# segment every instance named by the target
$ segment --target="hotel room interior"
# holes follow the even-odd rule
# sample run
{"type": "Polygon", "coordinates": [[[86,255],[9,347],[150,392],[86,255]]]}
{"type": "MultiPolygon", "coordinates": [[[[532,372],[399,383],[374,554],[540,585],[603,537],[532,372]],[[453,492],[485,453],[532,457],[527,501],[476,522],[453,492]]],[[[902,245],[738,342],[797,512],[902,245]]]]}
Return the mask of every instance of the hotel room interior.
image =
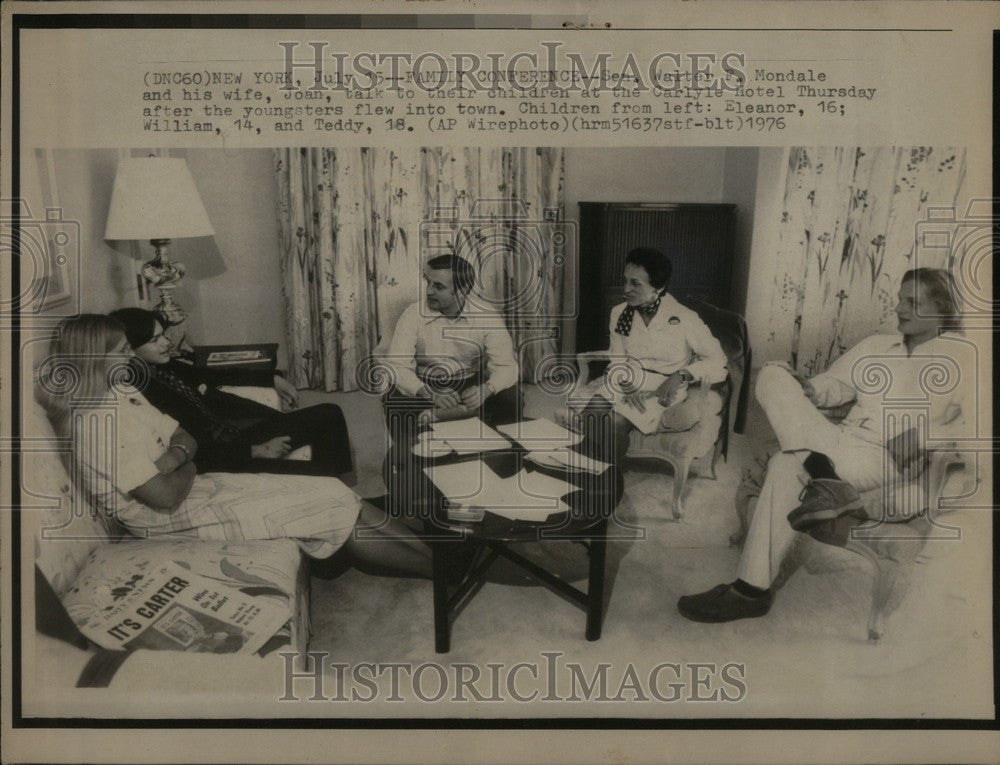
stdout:
{"type": "MultiPolygon", "coordinates": [[[[892,331],[897,278],[912,264],[914,227],[930,204],[954,204],[962,198],[966,169],[962,149],[863,148],[395,148],[364,149],[154,150],[59,150],[34,152],[44,196],[80,225],[80,264],[70,264],[62,277],[78,288],[83,312],[106,312],[125,306],[153,307],[159,296],[142,283],[140,268],[153,255],[149,242],[108,241],[104,236],[116,170],[122,158],[150,155],[185,159],[215,234],[172,241],[170,255],[187,269],[173,297],[187,314],[186,338],[198,345],[279,344],[277,366],[299,385],[302,406],[331,401],[342,406],[352,435],[361,497],[383,495],[382,463],[387,439],[379,397],[359,389],[354,367],[390,334],[401,309],[420,297],[421,226],[440,209],[453,209],[469,225],[474,200],[522,200],[532,220],[573,230],[563,258],[543,275],[559,284],[545,299],[553,314],[538,321],[559,328],[544,350],[570,359],[590,341],[578,334],[578,314],[593,310],[594,284],[580,284],[579,273],[610,258],[594,237],[637,243],[643,232],[606,232],[594,218],[642,202],[651,210],[700,205],[718,215],[693,232],[650,224],[650,237],[680,236],[686,246],[672,251],[683,277],[708,263],[702,297],[745,318],[754,370],[768,360],[795,361],[807,374],[821,371],[846,347],[876,331],[892,331]],[[318,300],[331,309],[308,315],[309,292],[317,280],[329,287],[318,300]],[[329,265],[310,262],[309,236],[328,237],[321,250],[329,265]],[[315,198],[303,201],[303,174],[314,173],[315,198]],[[697,251],[698,236],[728,251],[697,251]]],[[[752,443],[766,425],[751,395],[745,432],[730,432],[728,452],[711,477],[695,469],[684,490],[684,517],[671,514],[673,471],[660,460],[630,458],[624,466],[625,494],[617,512],[622,519],[644,529],[645,539],[613,539],[608,546],[606,612],[601,640],[585,641],[583,614],[501,558],[490,571],[485,585],[454,623],[448,662],[516,662],[555,650],[580,663],[739,662],[749,667],[747,701],[725,711],[738,716],[842,714],[903,717],[930,709],[938,716],[979,712],[981,698],[963,698],[963,687],[980,660],[965,626],[983,605],[960,583],[984,577],[983,563],[962,544],[928,544],[906,574],[910,585],[878,641],[867,640],[866,623],[871,605],[872,567],[861,555],[806,539],[797,553],[806,564],[789,578],[768,617],[721,625],[696,624],[678,616],[676,598],[733,577],[740,550],[730,540],[740,529],[734,500],[759,456],[752,443]]],[[[369,576],[347,567],[311,582],[311,648],[345,662],[416,662],[435,660],[430,581],[369,576]]],[[[524,543],[521,552],[572,582],[586,581],[587,555],[571,542],[524,543]]],[[[550,417],[563,400],[530,374],[524,385],[527,416],[550,417]]],[[[959,509],[966,540],[988,535],[988,519],[959,509]]],[[[635,705],[610,705],[600,714],[637,716],[635,705]]],[[[703,714],[686,704],[681,715],[703,714]]]]}

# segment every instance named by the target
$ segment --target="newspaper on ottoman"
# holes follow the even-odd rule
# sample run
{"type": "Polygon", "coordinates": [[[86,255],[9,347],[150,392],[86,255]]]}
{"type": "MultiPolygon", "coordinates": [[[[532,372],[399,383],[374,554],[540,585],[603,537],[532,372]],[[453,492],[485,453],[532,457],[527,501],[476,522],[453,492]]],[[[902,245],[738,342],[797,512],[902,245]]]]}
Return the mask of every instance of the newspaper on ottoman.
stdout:
{"type": "Polygon", "coordinates": [[[103,648],[114,650],[150,649],[198,652],[251,654],[259,650],[287,621],[287,612],[276,603],[250,595],[212,579],[191,572],[173,562],[167,562],[144,575],[138,572],[133,589],[112,606],[92,615],[80,628],[87,637],[103,648]]]}

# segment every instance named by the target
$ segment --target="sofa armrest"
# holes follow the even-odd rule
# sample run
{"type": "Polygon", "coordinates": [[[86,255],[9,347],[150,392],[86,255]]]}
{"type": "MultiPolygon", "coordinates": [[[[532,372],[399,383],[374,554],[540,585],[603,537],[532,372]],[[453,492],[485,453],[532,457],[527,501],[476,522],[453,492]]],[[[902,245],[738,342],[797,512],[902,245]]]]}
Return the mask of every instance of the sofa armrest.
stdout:
{"type": "Polygon", "coordinates": [[[280,397],[276,389],[272,387],[242,386],[221,386],[218,390],[248,399],[260,404],[281,412],[281,406],[280,397]]]}

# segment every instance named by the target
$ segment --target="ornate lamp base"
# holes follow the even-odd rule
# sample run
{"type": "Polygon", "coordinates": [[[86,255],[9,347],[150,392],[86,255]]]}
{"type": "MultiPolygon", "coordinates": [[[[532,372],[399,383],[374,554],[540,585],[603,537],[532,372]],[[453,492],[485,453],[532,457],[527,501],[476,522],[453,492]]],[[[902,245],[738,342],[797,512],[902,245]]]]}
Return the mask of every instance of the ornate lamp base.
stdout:
{"type": "Polygon", "coordinates": [[[162,315],[169,326],[164,328],[166,334],[171,340],[170,354],[177,355],[183,350],[185,331],[181,326],[186,320],[187,316],[184,310],[173,300],[173,291],[180,285],[186,269],[182,263],[169,261],[169,239],[150,240],[155,250],[154,258],[142,266],[142,273],[147,283],[159,289],[160,301],[155,305],[153,310],[162,315]]]}

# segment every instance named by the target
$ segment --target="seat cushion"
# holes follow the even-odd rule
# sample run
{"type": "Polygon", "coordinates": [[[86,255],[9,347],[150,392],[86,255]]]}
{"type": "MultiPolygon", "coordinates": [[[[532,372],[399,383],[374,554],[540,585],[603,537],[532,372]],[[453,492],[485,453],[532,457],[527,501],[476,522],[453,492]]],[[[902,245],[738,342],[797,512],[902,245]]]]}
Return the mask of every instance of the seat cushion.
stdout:
{"type": "Polygon", "coordinates": [[[137,541],[103,545],[91,553],[84,567],[63,598],[63,602],[74,623],[81,627],[104,611],[111,611],[121,599],[127,597],[144,575],[152,576],[166,565],[173,565],[239,591],[241,598],[269,612],[280,611],[273,620],[280,626],[296,616],[297,578],[302,561],[297,544],[290,540],[269,540],[257,542],[218,543],[183,540],[165,541],[137,541]]]}
{"type": "Polygon", "coordinates": [[[677,408],[689,411],[690,417],[682,416],[672,423],[673,429],[666,432],[661,431],[653,434],[643,434],[636,431],[631,435],[635,443],[630,447],[630,451],[635,454],[664,453],[682,461],[694,460],[705,456],[712,450],[718,437],[721,424],[721,411],[723,404],[721,396],[714,390],[697,390],[693,389],[689,399],[677,408]]]}

